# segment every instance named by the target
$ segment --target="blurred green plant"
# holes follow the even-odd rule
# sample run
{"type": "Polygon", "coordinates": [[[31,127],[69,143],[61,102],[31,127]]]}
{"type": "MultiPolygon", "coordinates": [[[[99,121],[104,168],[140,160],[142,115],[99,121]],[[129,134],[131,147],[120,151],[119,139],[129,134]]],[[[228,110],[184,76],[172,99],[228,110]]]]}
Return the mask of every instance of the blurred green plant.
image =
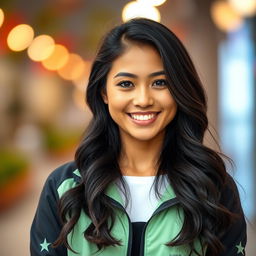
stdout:
{"type": "Polygon", "coordinates": [[[13,150],[9,149],[2,149],[0,152],[0,212],[6,209],[22,198],[29,189],[30,179],[30,161],[20,152],[14,149],[13,150]]]}
{"type": "Polygon", "coordinates": [[[23,174],[28,171],[28,168],[30,164],[28,160],[19,152],[8,150],[1,150],[0,153],[0,188],[2,188],[5,186],[17,177],[23,174]]]}
{"type": "Polygon", "coordinates": [[[48,127],[43,129],[43,131],[44,145],[47,150],[51,152],[60,153],[65,152],[71,150],[78,144],[80,136],[81,136],[81,131],[73,130],[60,129],[55,127],[48,127]]]}

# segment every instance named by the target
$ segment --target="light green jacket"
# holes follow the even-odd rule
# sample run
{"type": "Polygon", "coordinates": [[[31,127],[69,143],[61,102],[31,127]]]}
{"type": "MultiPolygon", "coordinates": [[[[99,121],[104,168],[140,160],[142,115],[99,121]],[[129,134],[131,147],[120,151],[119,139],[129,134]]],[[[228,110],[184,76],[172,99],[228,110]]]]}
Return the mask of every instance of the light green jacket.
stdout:
{"type": "MultiPolygon", "coordinates": [[[[189,249],[185,246],[172,247],[164,245],[174,238],[180,232],[183,222],[184,215],[182,210],[179,206],[178,201],[171,186],[169,185],[159,201],[156,209],[144,228],[142,240],[142,249],[140,255],[143,256],[189,256],[189,249]]],[[[120,246],[109,246],[102,250],[98,251],[97,246],[85,240],[83,233],[91,223],[90,218],[82,211],[79,219],[73,231],[68,237],[68,241],[72,249],[79,253],[78,255],[85,256],[89,255],[102,256],[123,256],[135,256],[131,255],[132,227],[130,220],[124,208],[124,203],[116,185],[113,184],[107,188],[106,194],[113,200],[113,202],[116,206],[116,219],[111,232],[112,236],[121,241],[122,245],[120,246]]],[[[74,178],[67,179],[59,186],[58,190],[59,198],[62,194],[76,185],[74,178]]],[[[202,251],[199,241],[195,241],[196,248],[201,255],[205,255],[202,251]]],[[[67,256],[78,256],[76,254],[69,250],[68,251],[67,256]]],[[[74,174],[80,176],[79,171],[75,169],[74,174]]],[[[197,254],[190,254],[193,256],[197,254]]]]}

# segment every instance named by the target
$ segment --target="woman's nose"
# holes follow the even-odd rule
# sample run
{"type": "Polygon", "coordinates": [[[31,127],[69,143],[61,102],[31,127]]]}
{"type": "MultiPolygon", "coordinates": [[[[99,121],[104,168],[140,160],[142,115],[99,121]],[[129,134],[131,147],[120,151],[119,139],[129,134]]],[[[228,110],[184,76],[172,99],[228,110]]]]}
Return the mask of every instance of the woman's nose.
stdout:
{"type": "Polygon", "coordinates": [[[135,106],[146,107],[152,105],[153,105],[154,101],[152,96],[151,93],[148,88],[141,88],[137,90],[136,89],[134,96],[133,103],[135,106]]]}

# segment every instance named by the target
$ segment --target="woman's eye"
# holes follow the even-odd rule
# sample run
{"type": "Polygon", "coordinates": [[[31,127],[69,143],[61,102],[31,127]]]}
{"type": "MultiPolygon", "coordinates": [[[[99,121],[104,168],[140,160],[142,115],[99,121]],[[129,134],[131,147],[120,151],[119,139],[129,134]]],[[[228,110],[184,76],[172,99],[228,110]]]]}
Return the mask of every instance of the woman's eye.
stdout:
{"type": "Polygon", "coordinates": [[[168,84],[166,80],[162,79],[160,80],[158,80],[154,81],[154,83],[155,85],[160,87],[164,87],[168,84]]]}
{"type": "MultiPolygon", "coordinates": [[[[128,81],[122,81],[118,83],[117,86],[119,86],[123,88],[130,88],[134,86],[132,82],[128,81]]],[[[166,80],[165,79],[162,79],[154,81],[153,86],[162,87],[166,87],[167,83],[168,84],[166,80]]]]}
{"type": "Polygon", "coordinates": [[[121,82],[117,84],[119,86],[123,88],[128,88],[132,87],[132,83],[129,81],[121,81],[121,82]]]}

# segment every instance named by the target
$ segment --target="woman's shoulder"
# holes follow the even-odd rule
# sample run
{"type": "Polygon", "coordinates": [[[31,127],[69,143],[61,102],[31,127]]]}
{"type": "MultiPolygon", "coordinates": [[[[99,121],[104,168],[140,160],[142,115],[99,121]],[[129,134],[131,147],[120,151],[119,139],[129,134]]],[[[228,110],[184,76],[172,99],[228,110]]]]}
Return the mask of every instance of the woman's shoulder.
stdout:
{"type": "Polygon", "coordinates": [[[48,179],[61,180],[67,179],[68,178],[72,178],[74,176],[74,172],[78,171],[77,170],[77,167],[75,162],[73,161],[68,162],[64,163],[53,170],[48,177],[48,179]]]}
{"type": "Polygon", "coordinates": [[[226,176],[223,189],[223,193],[226,194],[230,194],[228,195],[235,193],[235,194],[238,193],[237,183],[234,178],[234,177],[230,175],[232,174],[227,173],[226,176]]]}
{"type": "Polygon", "coordinates": [[[47,178],[44,187],[50,189],[51,189],[57,192],[58,192],[59,196],[60,196],[67,190],[75,186],[80,181],[81,177],[76,165],[74,161],[72,161],[63,164],[53,170],[47,178]]]}
{"type": "Polygon", "coordinates": [[[232,210],[236,212],[240,212],[242,208],[241,209],[241,204],[240,197],[237,185],[237,183],[233,177],[228,173],[227,173],[223,189],[221,195],[221,203],[226,206],[229,210],[232,210]]]}

